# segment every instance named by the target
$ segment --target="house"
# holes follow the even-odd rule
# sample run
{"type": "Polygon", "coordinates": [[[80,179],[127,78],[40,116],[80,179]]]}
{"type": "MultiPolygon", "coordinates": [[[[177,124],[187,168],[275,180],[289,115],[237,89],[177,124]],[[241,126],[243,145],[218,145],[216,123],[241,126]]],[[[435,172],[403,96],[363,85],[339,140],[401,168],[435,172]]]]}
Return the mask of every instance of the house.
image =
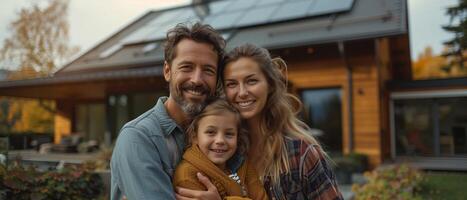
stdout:
{"type": "MultiPolygon", "coordinates": [[[[404,110],[406,104],[413,105],[405,99],[416,99],[429,90],[429,98],[441,96],[459,98],[459,103],[451,106],[461,106],[465,112],[467,88],[465,79],[430,81],[422,82],[411,80],[411,67],[406,0],[298,0],[294,1],[278,0],[226,0],[222,1],[195,1],[190,5],[149,12],[63,67],[50,77],[16,81],[0,82],[0,95],[55,100],[58,112],[55,117],[55,141],[72,132],[82,132],[86,138],[108,143],[115,140],[122,125],[153,106],[160,95],[167,95],[167,85],[162,77],[163,57],[163,45],[166,31],[177,23],[200,21],[211,25],[222,33],[228,44],[228,49],[243,43],[253,43],[269,49],[273,55],[282,57],[288,64],[288,81],[290,90],[300,97],[304,103],[303,119],[313,128],[312,132],[322,141],[326,149],[333,154],[356,152],[367,154],[372,167],[376,166],[385,161],[428,156],[446,159],[456,157],[457,161],[466,162],[456,156],[465,154],[466,125],[464,112],[458,111],[451,127],[437,124],[437,131],[427,138],[435,142],[420,148],[410,139],[404,136],[408,124],[401,124],[406,115],[416,118],[421,115],[416,111],[404,110]],[[418,153],[426,148],[435,153],[431,154],[418,153]]],[[[435,112],[425,112],[429,117],[435,112]]],[[[434,114],[441,115],[441,111],[434,114]]]]}

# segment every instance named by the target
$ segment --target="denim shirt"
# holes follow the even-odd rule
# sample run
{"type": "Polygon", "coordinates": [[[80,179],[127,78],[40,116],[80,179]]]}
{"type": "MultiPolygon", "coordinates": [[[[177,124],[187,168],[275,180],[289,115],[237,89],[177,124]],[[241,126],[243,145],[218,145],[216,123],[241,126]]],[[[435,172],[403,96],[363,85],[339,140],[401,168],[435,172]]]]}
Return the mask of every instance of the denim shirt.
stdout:
{"type": "Polygon", "coordinates": [[[161,97],[153,108],[123,126],[121,130],[115,145],[111,161],[111,200],[120,200],[124,195],[129,199],[136,199],[140,200],[151,199],[175,199],[174,191],[172,185],[172,177],[175,167],[180,161],[184,145],[185,137],[184,130],[179,126],[175,122],[168,114],[164,105],[168,97],[161,97]],[[167,137],[174,137],[177,148],[168,148],[167,143],[167,137]],[[179,155],[177,160],[169,158],[175,153],[179,155]],[[177,149],[179,152],[169,152],[169,149],[177,149]]]}

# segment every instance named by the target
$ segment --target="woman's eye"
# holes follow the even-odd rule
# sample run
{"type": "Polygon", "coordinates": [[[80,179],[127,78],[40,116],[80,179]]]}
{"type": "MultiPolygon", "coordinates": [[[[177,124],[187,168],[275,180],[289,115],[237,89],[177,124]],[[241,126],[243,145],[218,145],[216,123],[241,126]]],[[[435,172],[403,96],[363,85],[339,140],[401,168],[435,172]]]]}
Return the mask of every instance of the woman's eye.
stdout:
{"type": "Polygon", "coordinates": [[[255,79],[250,79],[246,81],[248,82],[247,83],[251,85],[254,84],[255,84],[259,81],[255,79]]]}
{"type": "Polygon", "coordinates": [[[237,85],[233,82],[229,82],[225,84],[226,87],[231,88],[236,86],[237,85]]]}
{"type": "Polygon", "coordinates": [[[215,134],[215,131],[213,130],[206,130],[205,133],[209,135],[215,134]]]}

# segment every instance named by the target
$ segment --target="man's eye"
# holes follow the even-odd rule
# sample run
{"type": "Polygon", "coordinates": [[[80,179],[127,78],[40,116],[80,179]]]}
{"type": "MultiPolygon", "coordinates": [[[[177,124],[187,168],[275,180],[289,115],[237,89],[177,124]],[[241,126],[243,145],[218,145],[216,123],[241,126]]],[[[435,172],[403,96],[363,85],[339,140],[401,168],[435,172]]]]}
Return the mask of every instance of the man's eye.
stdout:
{"type": "Polygon", "coordinates": [[[182,65],[184,66],[180,66],[179,69],[182,71],[190,71],[191,70],[191,66],[187,65],[182,65]]]}
{"type": "Polygon", "coordinates": [[[204,70],[205,72],[206,73],[209,75],[216,75],[216,71],[210,68],[207,68],[204,70]]]}

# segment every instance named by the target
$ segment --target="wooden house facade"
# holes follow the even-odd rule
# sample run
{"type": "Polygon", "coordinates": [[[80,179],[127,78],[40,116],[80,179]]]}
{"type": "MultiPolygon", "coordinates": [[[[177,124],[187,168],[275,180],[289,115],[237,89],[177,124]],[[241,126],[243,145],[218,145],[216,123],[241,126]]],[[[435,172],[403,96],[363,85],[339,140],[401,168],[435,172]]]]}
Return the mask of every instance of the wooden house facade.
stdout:
{"type": "Polygon", "coordinates": [[[391,105],[393,101],[392,90],[398,90],[392,84],[411,81],[411,66],[407,19],[407,0],[323,0],[307,1],[263,0],[259,1],[239,0],[220,1],[203,1],[185,6],[150,12],[141,17],[65,66],[50,77],[18,81],[0,82],[0,95],[55,100],[57,107],[55,122],[55,141],[58,142],[63,135],[79,132],[85,135],[87,139],[95,139],[102,142],[111,143],[118,135],[119,128],[126,122],[153,106],[159,96],[167,95],[167,85],[162,76],[164,36],[167,30],[180,22],[202,21],[218,29],[228,43],[228,49],[244,43],[252,43],[269,49],[272,55],[282,57],[288,64],[288,82],[291,91],[302,99],[304,106],[301,116],[312,127],[312,131],[330,153],[345,154],[351,152],[363,153],[369,156],[371,166],[376,166],[386,160],[395,160],[394,132],[391,105]]]}

